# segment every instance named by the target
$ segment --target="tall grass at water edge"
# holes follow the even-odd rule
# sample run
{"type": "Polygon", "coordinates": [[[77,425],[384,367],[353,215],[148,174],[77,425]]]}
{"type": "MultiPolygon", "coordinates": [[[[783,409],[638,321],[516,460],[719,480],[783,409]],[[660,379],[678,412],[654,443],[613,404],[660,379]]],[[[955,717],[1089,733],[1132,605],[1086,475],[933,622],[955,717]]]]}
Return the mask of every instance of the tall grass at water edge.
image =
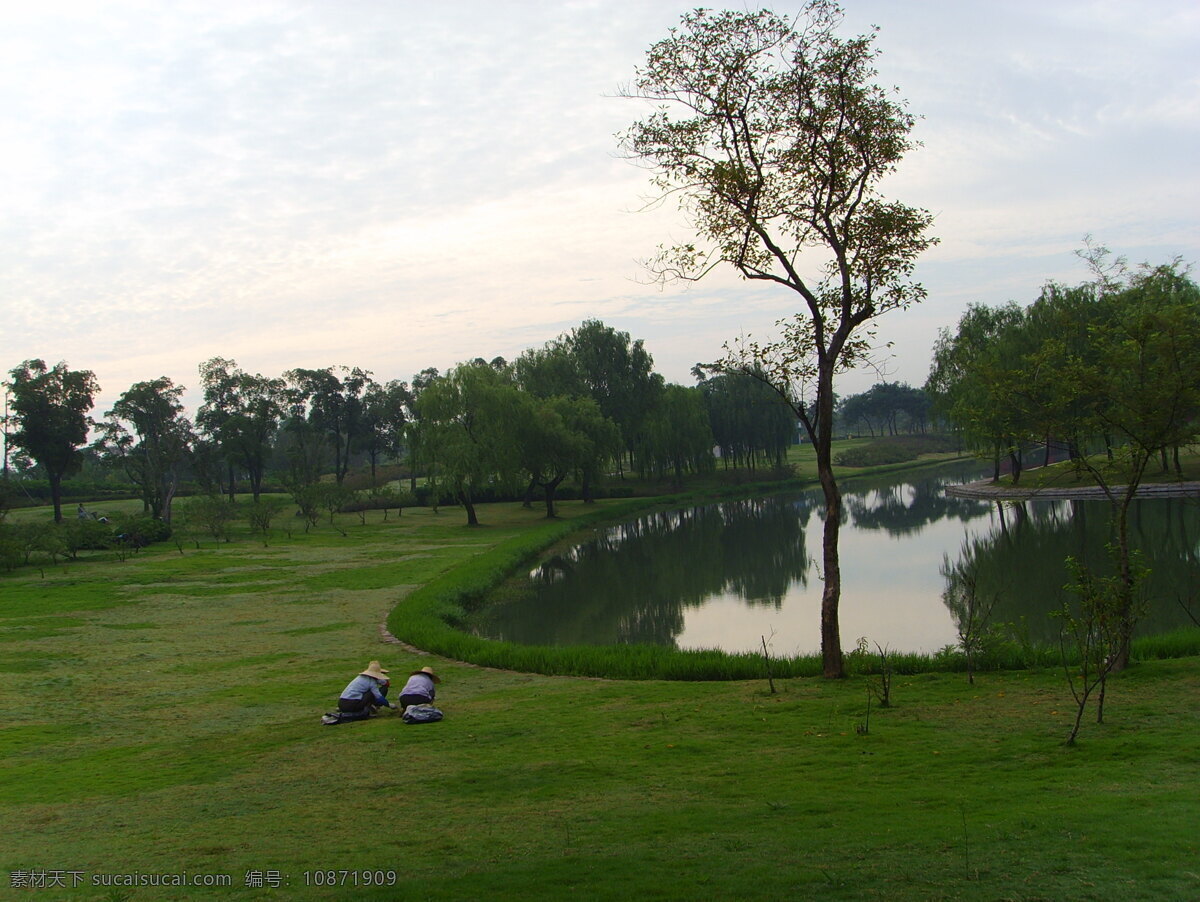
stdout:
{"type": "MultiPolygon", "coordinates": [[[[402,641],[423,650],[455,660],[500,669],[543,674],[642,680],[651,679],[706,681],[760,679],[768,675],[768,661],[758,652],[730,653],[717,650],[685,650],[653,645],[565,646],[527,645],[484,638],[465,631],[469,612],[487,603],[488,596],[517,571],[530,565],[550,547],[587,528],[629,517],[647,508],[643,500],[600,508],[569,520],[543,522],[416,589],[397,604],[387,619],[389,631],[402,641]]],[[[1055,646],[1030,645],[1012,631],[1010,636],[996,640],[976,656],[975,671],[1017,670],[1061,665],[1061,650],[1055,646]]],[[[967,659],[961,651],[951,646],[934,653],[887,652],[886,666],[896,674],[966,671],[967,659]]],[[[1132,651],[1134,659],[1181,657],[1200,654],[1200,628],[1187,628],[1163,635],[1135,639],[1132,651]]],[[[769,658],[770,675],[779,678],[819,676],[823,669],[819,653],[769,658]]],[[[845,656],[849,674],[875,674],[886,665],[877,653],[854,650],[845,656]]],[[[670,500],[678,505],[698,500],[676,497],[670,500]]]]}

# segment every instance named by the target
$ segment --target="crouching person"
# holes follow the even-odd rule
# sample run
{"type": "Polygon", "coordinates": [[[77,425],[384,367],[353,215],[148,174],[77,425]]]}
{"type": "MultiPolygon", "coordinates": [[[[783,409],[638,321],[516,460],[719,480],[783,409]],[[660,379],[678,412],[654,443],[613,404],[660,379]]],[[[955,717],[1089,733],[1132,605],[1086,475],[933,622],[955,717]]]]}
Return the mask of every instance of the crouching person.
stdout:
{"type": "Polygon", "coordinates": [[[344,722],[369,718],[378,707],[395,708],[386,697],[390,682],[387,670],[383,669],[379,661],[375,660],[370,662],[367,669],[359,673],[343,690],[338,701],[338,714],[326,714],[323,719],[327,723],[344,722]]]}
{"type": "Polygon", "coordinates": [[[429,705],[433,703],[436,693],[435,684],[442,682],[430,667],[424,667],[419,670],[413,671],[402,689],[400,694],[398,707],[402,712],[412,705],[429,705]]]}

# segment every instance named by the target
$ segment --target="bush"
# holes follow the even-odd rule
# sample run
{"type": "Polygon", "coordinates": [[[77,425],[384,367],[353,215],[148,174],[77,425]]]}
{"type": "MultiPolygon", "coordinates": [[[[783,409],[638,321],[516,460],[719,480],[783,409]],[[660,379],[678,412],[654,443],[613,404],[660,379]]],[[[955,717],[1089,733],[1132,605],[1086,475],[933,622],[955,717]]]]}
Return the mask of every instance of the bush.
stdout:
{"type": "Polygon", "coordinates": [[[67,553],[73,560],[80,550],[102,550],[111,548],[115,540],[112,527],[108,522],[94,519],[77,519],[65,521],[59,527],[67,553]]]}
{"type": "Polygon", "coordinates": [[[217,495],[204,495],[191,497],[184,503],[176,507],[177,515],[181,515],[185,523],[204,528],[216,539],[228,541],[228,529],[231,522],[242,516],[241,508],[217,495]]]}
{"type": "Polygon", "coordinates": [[[133,516],[117,517],[113,525],[116,541],[124,547],[140,548],[154,543],[168,540],[172,534],[170,525],[159,519],[143,515],[133,516]]]}
{"type": "Polygon", "coordinates": [[[957,449],[953,437],[934,435],[903,435],[877,438],[863,445],[843,451],[835,455],[834,462],[840,466],[859,468],[863,467],[887,465],[912,461],[925,454],[946,453],[957,449]]]}

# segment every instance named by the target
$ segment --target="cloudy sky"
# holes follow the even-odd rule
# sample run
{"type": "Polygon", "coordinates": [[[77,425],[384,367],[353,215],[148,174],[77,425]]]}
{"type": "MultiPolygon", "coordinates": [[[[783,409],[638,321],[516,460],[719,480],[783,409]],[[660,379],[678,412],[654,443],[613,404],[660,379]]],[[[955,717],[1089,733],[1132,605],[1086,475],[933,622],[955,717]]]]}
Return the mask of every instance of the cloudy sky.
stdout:
{"type": "MultiPolygon", "coordinates": [[[[20,3],[4,1],[0,39],[0,369],[37,357],[95,371],[102,387],[97,416],[133,383],[166,375],[196,392],[198,363],[217,355],[269,376],[293,367],[362,366],[384,381],[478,356],[511,358],[593,317],[644,340],[665,378],[691,385],[690,366],[719,357],[722,343],[744,331],[763,336],[796,306],[789,293],[740,282],[726,272],[689,288],[648,286],[637,261],[689,232],[670,208],[640,213],[649,192],[647,173],[618,158],[614,136],[647,108],[617,95],[647,51],[695,2],[659,0],[452,0],[439,4],[392,0],[206,0],[20,3]]],[[[922,384],[937,329],[953,325],[968,302],[1033,301],[1045,280],[1083,281],[1087,273],[1073,253],[1087,233],[1133,261],[1200,260],[1200,6],[1193,0],[996,0],[846,0],[846,36],[879,25],[880,79],[908,98],[922,145],[885,186],[885,194],[934,212],[941,244],[924,257],[917,273],[930,292],[926,304],[883,320],[880,339],[895,342],[887,377],[922,384]]],[[[879,376],[847,376],[838,390],[861,391],[879,376]]]]}

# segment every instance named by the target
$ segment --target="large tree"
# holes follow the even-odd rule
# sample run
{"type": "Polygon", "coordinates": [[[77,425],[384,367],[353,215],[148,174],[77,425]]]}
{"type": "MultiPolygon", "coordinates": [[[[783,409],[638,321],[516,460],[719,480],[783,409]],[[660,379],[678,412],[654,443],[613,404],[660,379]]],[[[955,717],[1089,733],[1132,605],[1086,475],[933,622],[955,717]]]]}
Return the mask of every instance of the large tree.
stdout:
{"type": "Polygon", "coordinates": [[[171,522],[171,511],[182,468],[188,457],[194,438],[190,422],[183,415],[182,395],[185,389],[164,376],[151,381],[137,383],[124,393],[107,413],[97,445],[109,457],[119,462],[141,493],[145,507],[153,517],[171,522]]]}
{"type": "Polygon", "coordinates": [[[413,453],[417,462],[423,466],[427,480],[435,493],[445,488],[463,504],[469,526],[479,526],[475,502],[482,491],[512,485],[520,468],[516,429],[522,418],[525,403],[507,368],[478,361],[461,364],[443,376],[434,378],[424,387],[417,399],[416,440],[413,453]]]}
{"type": "Polygon", "coordinates": [[[413,395],[406,383],[400,380],[392,380],[385,384],[373,382],[367,385],[363,395],[363,429],[358,445],[368,456],[371,470],[372,486],[375,482],[377,465],[382,455],[397,457],[402,453],[413,402],[413,395]]]}
{"type": "Polygon", "coordinates": [[[664,383],[662,376],[653,372],[653,360],[641,339],[632,340],[629,333],[617,330],[597,320],[587,320],[560,340],[572,360],[586,396],[592,398],[598,405],[601,413],[618,425],[627,451],[631,454],[641,441],[642,434],[648,425],[648,414],[657,402],[664,383]]]}
{"type": "Polygon", "coordinates": [[[691,388],[675,384],[669,384],[664,387],[652,412],[640,444],[638,457],[643,473],[651,473],[661,478],[671,471],[675,488],[681,488],[684,472],[702,472],[714,466],[713,449],[715,443],[703,392],[697,387],[691,388]]]}
{"type": "Polygon", "coordinates": [[[845,676],[837,612],[842,587],[838,547],[841,494],[833,473],[831,449],[835,375],[869,357],[877,316],[921,300],[926,292],[911,278],[917,256],[934,242],[925,233],[933,217],[926,211],[882,198],[878,186],[912,146],[913,117],[903,103],[875,83],[873,35],[839,38],[840,7],[829,0],[811,0],[796,24],[770,12],[694,11],[665,39],[652,46],[626,95],[650,101],[656,109],[621,136],[629,157],[652,168],[662,195],[676,197],[700,240],[662,250],[649,268],[662,278],[699,279],[721,263],[731,266],[744,278],[775,285],[794,293],[801,312],[776,324],[782,335],[772,342],[736,342],[724,363],[728,370],[758,374],[786,398],[814,444],[826,511],[823,544],[822,653],[825,676],[845,676]]]}
{"type": "Polygon", "coordinates": [[[49,369],[43,359],[26,360],[10,372],[11,411],[18,425],[11,439],[44,469],[50,486],[55,522],[62,522],[61,485],[63,477],[77,471],[81,462],[79,448],[86,443],[90,424],[88,414],[99,386],[92,371],[72,371],[64,361],[49,369]]]}
{"type": "Polygon", "coordinates": [[[759,379],[742,374],[719,373],[709,376],[705,367],[699,365],[693,369],[706,403],[713,439],[719,447],[724,466],[745,466],[753,471],[759,458],[776,466],[784,466],[788,448],[795,442],[796,420],[792,411],[769,386],[759,379]]]}
{"type": "Polygon", "coordinates": [[[235,467],[241,467],[249,479],[254,500],[258,502],[265,473],[273,451],[273,441],[283,414],[285,384],[282,379],[244,372],[234,361],[217,357],[204,362],[199,367],[205,399],[197,414],[197,423],[209,438],[219,445],[227,463],[229,480],[228,488],[231,501],[235,494],[235,467]]]}
{"type": "Polygon", "coordinates": [[[355,368],[340,366],[314,370],[299,368],[288,371],[285,376],[289,382],[288,396],[292,423],[296,425],[298,417],[304,419],[310,427],[327,439],[333,451],[333,470],[336,482],[340,485],[348,472],[353,448],[365,438],[370,426],[365,415],[365,394],[374,383],[370,372],[355,368]]]}
{"type": "Polygon", "coordinates": [[[961,317],[955,333],[943,328],[935,344],[930,372],[925,388],[938,412],[952,422],[971,446],[991,456],[993,463],[993,480],[999,480],[1001,456],[1007,452],[1012,464],[1014,477],[1019,480],[1022,442],[1028,438],[1030,415],[1023,403],[1028,386],[1024,368],[1027,332],[1025,311],[1014,302],[995,308],[972,303],[961,317]]]}

